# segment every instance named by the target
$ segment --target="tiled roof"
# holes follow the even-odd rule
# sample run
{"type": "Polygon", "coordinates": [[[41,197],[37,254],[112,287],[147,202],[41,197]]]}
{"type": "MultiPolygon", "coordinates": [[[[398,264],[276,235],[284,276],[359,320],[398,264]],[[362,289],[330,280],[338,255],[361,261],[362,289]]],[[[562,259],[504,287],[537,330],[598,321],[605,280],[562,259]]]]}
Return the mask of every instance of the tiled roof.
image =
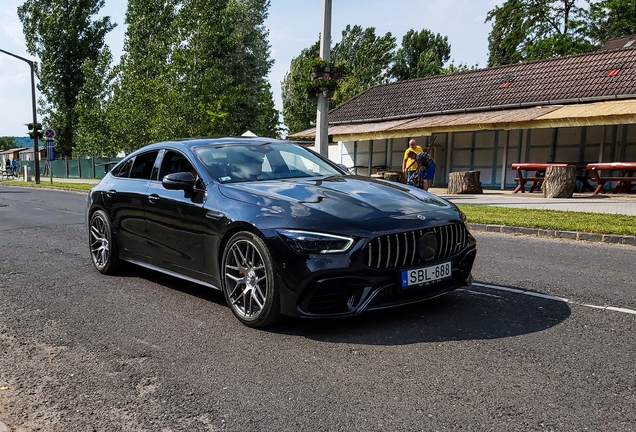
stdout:
{"type": "Polygon", "coordinates": [[[328,123],[332,124],[416,117],[424,115],[445,114],[557,104],[576,103],[593,100],[597,101],[636,97],[636,49],[619,49],[537,61],[397,82],[376,86],[358,95],[330,112],[328,123]]]}
{"type": "Polygon", "coordinates": [[[611,39],[604,44],[597,52],[607,51],[626,48],[636,48],[636,35],[631,35],[623,37],[611,39]]]}

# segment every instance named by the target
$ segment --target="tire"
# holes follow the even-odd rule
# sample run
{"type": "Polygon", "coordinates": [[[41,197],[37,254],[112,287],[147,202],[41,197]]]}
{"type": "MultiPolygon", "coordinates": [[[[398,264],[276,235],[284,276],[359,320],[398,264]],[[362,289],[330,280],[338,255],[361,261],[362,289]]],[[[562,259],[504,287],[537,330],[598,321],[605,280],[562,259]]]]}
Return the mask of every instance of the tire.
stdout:
{"type": "Polygon", "coordinates": [[[89,229],[89,241],[91,258],[96,269],[103,274],[115,274],[121,265],[118,252],[117,244],[114,238],[113,233],[112,225],[108,216],[103,210],[96,210],[90,218],[89,229]]]}
{"type": "Polygon", "coordinates": [[[280,302],[277,278],[274,273],[271,255],[263,241],[257,236],[248,232],[239,232],[232,237],[224,250],[222,264],[223,291],[228,305],[234,314],[244,325],[254,328],[261,328],[276,322],[280,317],[280,302]]]}

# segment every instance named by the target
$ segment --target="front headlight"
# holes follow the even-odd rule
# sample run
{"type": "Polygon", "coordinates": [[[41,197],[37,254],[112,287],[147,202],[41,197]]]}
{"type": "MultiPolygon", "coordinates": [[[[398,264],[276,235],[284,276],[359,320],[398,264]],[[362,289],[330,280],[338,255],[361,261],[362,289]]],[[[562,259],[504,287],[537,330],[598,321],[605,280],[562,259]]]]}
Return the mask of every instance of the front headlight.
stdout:
{"type": "Polygon", "coordinates": [[[278,235],[287,245],[290,249],[297,253],[310,254],[342,253],[349,250],[354,241],[353,238],[321,233],[295,230],[277,230],[278,235]]]}
{"type": "Polygon", "coordinates": [[[467,218],[466,219],[466,215],[461,211],[457,205],[449,201],[448,201],[449,203],[458,213],[461,221],[465,223],[467,218]]]}

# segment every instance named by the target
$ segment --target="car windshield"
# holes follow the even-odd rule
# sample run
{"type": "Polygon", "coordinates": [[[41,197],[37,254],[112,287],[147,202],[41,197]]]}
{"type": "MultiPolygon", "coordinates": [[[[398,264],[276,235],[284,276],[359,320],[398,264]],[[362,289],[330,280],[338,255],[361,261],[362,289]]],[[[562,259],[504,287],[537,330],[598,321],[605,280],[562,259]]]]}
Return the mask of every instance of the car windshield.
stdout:
{"type": "Polygon", "coordinates": [[[217,146],[204,146],[193,148],[196,153],[213,177],[222,183],[234,183],[238,182],[313,177],[320,177],[343,174],[321,159],[311,152],[296,144],[277,143],[254,145],[247,145],[242,143],[217,146]]]}

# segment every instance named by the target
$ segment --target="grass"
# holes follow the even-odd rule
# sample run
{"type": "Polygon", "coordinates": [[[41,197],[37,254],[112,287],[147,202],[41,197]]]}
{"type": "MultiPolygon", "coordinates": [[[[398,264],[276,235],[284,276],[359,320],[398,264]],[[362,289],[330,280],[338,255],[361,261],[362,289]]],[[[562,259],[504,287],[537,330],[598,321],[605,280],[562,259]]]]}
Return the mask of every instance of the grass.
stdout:
{"type": "MultiPolygon", "coordinates": [[[[460,209],[466,214],[468,223],[473,223],[514,226],[565,231],[572,231],[601,234],[630,235],[636,235],[636,216],[549,210],[514,208],[479,205],[471,205],[459,204],[460,209]]],[[[41,184],[37,186],[34,182],[12,181],[0,181],[0,185],[11,185],[25,187],[40,187],[70,190],[89,191],[95,184],[56,182],[50,183],[49,179],[42,179],[41,184]]]]}
{"type": "Polygon", "coordinates": [[[69,190],[80,190],[87,191],[91,189],[96,184],[84,183],[78,183],[56,182],[51,183],[49,179],[42,178],[40,184],[36,184],[35,182],[27,182],[16,180],[0,181],[0,185],[4,185],[26,187],[34,187],[49,188],[69,190]]]}
{"type": "Polygon", "coordinates": [[[636,235],[636,216],[582,212],[514,208],[477,205],[459,205],[460,209],[467,215],[467,222],[485,224],[514,226],[543,229],[603,234],[628,235],[636,235]]]}

